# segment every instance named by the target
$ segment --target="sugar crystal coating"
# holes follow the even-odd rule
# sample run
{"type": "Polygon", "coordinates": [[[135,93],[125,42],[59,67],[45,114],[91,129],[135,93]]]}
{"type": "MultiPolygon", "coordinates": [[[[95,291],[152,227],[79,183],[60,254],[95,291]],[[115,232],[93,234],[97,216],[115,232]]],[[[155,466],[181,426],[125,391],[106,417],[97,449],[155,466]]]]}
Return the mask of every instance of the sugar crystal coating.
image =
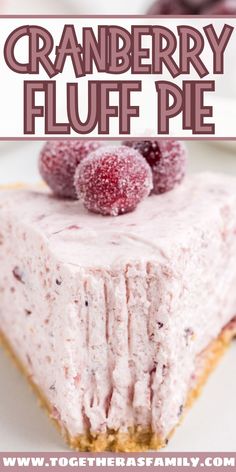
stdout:
{"type": "Polygon", "coordinates": [[[105,215],[115,216],[132,211],[145,197],[147,197],[152,189],[152,175],[150,167],[141,156],[138,151],[125,146],[110,146],[106,147],[102,147],[88,156],[78,167],[75,174],[75,186],[78,198],[82,201],[88,210],[105,215]]]}
{"type": "Polygon", "coordinates": [[[186,171],[187,155],[185,146],[180,141],[168,139],[169,140],[151,141],[127,141],[126,145],[131,147],[139,152],[145,159],[151,167],[153,175],[153,193],[157,194],[164,193],[173,189],[177,185],[181,183],[185,175],[186,171]]]}
{"type": "Polygon", "coordinates": [[[99,142],[78,140],[57,140],[53,141],[48,141],[44,146],[40,154],[39,161],[39,170],[42,177],[52,190],[57,196],[75,199],[77,198],[74,186],[74,176],[76,168],[81,161],[92,151],[96,150],[100,146],[99,142]]]}

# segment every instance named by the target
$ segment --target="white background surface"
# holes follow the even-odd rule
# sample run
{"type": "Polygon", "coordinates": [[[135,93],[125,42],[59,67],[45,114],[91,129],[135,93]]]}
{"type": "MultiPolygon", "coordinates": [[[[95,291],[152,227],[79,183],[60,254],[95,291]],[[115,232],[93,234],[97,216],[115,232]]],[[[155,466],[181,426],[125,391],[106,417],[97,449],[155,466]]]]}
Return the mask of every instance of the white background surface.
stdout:
{"type": "Polygon", "coordinates": [[[4,12],[12,14],[38,14],[42,13],[49,14],[125,14],[144,14],[154,1],[155,0],[78,0],[5,0],[4,12]]]}
{"type": "MultiPolygon", "coordinates": [[[[236,345],[233,345],[222,360],[219,366],[209,380],[201,396],[187,415],[183,423],[177,430],[166,451],[236,451],[236,426],[236,411],[235,407],[236,389],[236,372],[235,367],[236,345]]],[[[44,412],[37,407],[35,398],[28,386],[11,361],[0,350],[0,451],[65,451],[66,447],[59,435],[50,422],[44,412]]],[[[43,143],[27,143],[8,143],[2,144],[0,155],[0,184],[18,181],[35,182],[39,180],[37,169],[37,154],[43,143]]],[[[229,147],[219,143],[189,142],[188,145],[190,153],[189,166],[189,172],[208,170],[222,171],[236,174],[236,155],[229,147]]]]}

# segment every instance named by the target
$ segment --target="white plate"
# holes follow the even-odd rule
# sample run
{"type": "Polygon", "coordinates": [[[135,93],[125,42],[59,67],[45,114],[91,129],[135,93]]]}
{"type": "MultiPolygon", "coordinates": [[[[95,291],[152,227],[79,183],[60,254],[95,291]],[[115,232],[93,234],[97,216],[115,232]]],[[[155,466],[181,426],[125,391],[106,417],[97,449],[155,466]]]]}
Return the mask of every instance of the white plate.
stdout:
{"type": "MultiPolygon", "coordinates": [[[[227,353],[219,366],[209,380],[200,398],[188,414],[182,425],[178,428],[169,445],[165,451],[236,451],[235,436],[236,411],[235,407],[236,389],[235,365],[236,349],[235,344],[227,353]]],[[[61,438],[48,419],[44,412],[37,407],[36,401],[27,384],[8,358],[0,351],[0,370],[1,374],[0,391],[0,451],[63,451],[67,450],[61,438]]],[[[0,154],[0,183],[20,181],[34,182],[38,180],[37,163],[37,155],[42,143],[10,143],[4,147],[0,154]]],[[[225,148],[202,142],[192,142],[188,144],[190,151],[190,171],[207,170],[221,171],[236,174],[236,156],[225,148]]]]}
{"type": "Polygon", "coordinates": [[[120,2],[104,0],[25,0],[5,0],[4,13],[25,14],[68,14],[104,14],[108,15],[121,14],[144,14],[152,4],[154,0],[134,0],[136,1],[118,0],[120,2]]]}

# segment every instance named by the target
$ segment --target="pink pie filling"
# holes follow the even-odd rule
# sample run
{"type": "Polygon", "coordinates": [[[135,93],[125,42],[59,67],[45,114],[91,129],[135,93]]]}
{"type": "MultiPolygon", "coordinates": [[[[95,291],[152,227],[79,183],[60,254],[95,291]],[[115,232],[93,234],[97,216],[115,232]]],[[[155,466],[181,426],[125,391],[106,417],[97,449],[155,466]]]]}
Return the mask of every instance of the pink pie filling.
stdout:
{"type": "Polygon", "coordinates": [[[2,330],[34,381],[39,386],[52,406],[56,416],[71,435],[84,434],[88,429],[93,433],[105,432],[108,427],[125,432],[131,425],[152,426],[153,431],[165,437],[177,423],[197,368],[197,357],[233,318],[236,313],[236,179],[222,175],[200,174],[186,179],[185,183],[172,192],[148,198],[132,213],[114,218],[89,213],[77,202],[56,199],[44,191],[30,190],[5,190],[0,193],[0,321],[2,330]]]}

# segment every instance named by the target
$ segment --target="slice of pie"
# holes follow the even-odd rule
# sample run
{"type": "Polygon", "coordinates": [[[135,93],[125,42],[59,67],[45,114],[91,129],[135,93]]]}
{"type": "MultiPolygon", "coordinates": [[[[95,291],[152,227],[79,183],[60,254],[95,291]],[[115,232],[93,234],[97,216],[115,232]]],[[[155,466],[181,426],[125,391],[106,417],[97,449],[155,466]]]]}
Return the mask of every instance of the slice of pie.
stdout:
{"type": "Polygon", "coordinates": [[[236,332],[236,178],[206,173],[188,177],[175,191],[145,199],[134,212],[114,218],[88,213],[78,201],[57,199],[42,189],[9,189],[0,191],[0,322],[1,336],[34,386],[71,446],[80,450],[99,451],[137,451],[163,447],[219,356],[236,332]]]}

